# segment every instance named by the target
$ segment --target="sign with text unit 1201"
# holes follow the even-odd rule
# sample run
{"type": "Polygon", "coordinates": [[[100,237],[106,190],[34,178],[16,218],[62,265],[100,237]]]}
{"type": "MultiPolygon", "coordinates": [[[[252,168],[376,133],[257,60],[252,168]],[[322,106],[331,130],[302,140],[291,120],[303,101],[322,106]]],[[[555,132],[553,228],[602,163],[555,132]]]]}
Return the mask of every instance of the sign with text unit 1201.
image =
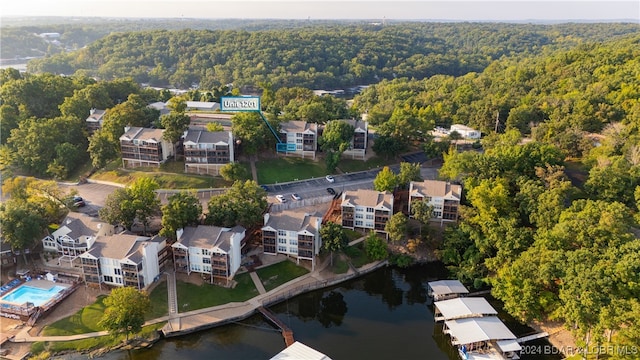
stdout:
{"type": "Polygon", "coordinates": [[[260,103],[260,97],[255,96],[253,97],[221,97],[220,110],[223,111],[233,112],[248,111],[252,111],[257,112],[261,110],[260,103]]]}

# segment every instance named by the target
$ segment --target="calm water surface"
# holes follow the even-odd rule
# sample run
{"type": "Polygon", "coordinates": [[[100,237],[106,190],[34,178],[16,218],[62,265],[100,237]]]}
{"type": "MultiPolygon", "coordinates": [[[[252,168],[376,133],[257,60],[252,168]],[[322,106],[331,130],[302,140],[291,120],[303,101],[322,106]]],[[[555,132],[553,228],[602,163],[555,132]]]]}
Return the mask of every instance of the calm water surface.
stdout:
{"type": "MultiPolygon", "coordinates": [[[[427,282],[448,277],[446,271],[440,263],[408,269],[384,268],[360,278],[335,287],[304,294],[269,308],[293,330],[295,339],[329,356],[334,360],[347,359],[457,359],[457,354],[441,331],[441,325],[434,324],[432,311],[427,302],[427,282]]],[[[268,359],[285,348],[282,336],[258,315],[239,323],[180,337],[160,341],[150,349],[111,353],[102,358],[108,360],[239,359],[268,359]]],[[[81,359],[75,356],[68,359],[81,359]]]]}

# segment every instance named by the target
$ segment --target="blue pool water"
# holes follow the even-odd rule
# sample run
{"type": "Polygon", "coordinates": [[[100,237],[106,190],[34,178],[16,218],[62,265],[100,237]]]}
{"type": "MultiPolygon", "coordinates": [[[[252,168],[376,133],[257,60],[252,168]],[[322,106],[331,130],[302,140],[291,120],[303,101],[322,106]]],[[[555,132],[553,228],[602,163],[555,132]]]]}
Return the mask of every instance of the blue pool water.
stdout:
{"type": "Polygon", "coordinates": [[[14,291],[1,298],[0,300],[3,301],[21,305],[27,302],[33,303],[36,306],[40,306],[46,303],[67,287],[62,286],[54,286],[47,290],[24,285],[14,291]]]}

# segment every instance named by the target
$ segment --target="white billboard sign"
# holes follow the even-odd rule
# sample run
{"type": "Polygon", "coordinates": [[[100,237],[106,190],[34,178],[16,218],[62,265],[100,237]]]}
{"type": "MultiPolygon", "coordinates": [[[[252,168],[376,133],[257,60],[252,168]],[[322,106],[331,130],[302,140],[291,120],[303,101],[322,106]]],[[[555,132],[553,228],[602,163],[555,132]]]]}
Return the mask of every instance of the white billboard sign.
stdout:
{"type": "Polygon", "coordinates": [[[256,112],[261,110],[260,103],[260,97],[254,96],[249,96],[245,97],[221,97],[220,108],[221,111],[237,112],[242,111],[256,111],[256,112]]]}

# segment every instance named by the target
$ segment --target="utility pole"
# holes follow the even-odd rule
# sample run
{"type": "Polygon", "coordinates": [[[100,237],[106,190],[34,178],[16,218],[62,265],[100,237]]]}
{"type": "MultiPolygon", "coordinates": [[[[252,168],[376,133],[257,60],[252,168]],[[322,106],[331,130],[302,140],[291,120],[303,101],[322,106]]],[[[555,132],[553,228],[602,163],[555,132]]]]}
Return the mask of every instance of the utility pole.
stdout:
{"type": "Polygon", "coordinates": [[[497,134],[498,130],[499,124],[499,111],[497,111],[496,120],[495,126],[495,130],[494,130],[497,134]]]}

